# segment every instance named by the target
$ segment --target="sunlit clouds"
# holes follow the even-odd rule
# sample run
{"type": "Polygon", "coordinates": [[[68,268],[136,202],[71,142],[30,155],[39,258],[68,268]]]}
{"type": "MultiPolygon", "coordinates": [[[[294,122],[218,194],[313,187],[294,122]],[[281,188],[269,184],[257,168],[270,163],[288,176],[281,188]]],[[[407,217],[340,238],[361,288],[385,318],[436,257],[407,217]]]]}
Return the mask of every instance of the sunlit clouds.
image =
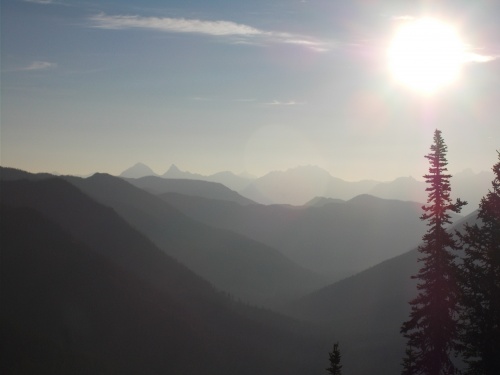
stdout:
{"type": "Polygon", "coordinates": [[[33,62],[27,65],[17,67],[15,68],[9,70],[11,71],[41,71],[53,69],[57,67],[58,65],[57,63],[46,61],[33,61],[33,62]]]}
{"type": "Polygon", "coordinates": [[[91,17],[90,19],[95,27],[106,29],[119,29],[136,28],[149,29],[166,32],[191,33],[199,33],[217,36],[230,35],[259,35],[264,32],[249,26],[227,21],[204,21],[196,19],[147,17],[118,15],[112,16],[103,14],[99,14],[91,17]]]}
{"type": "Polygon", "coordinates": [[[102,13],[91,16],[89,20],[92,27],[111,30],[130,29],[132,28],[153,30],[161,32],[178,33],[191,33],[222,37],[239,37],[244,39],[231,42],[241,44],[256,44],[264,42],[271,43],[284,43],[302,46],[318,52],[325,52],[332,48],[335,44],[330,42],[317,40],[313,38],[284,32],[279,32],[262,30],[248,25],[222,20],[213,21],[196,19],[161,17],[147,17],[135,15],[108,15],[102,13]]]}
{"type": "Polygon", "coordinates": [[[284,41],[285,43],[292,44],[301,45],[309,48],[318,52],[326,52],[330,50],[331,50],[334,45],[334,43],[330,43],[319,41],[301,39],[287,38],[285,36],[284,41]]]}
{"type": "Polygon", "coordinates": [[[282,101],[274,100],[273,101],[264,103],[265,105],[272,106],[292,106],[303,105],[306,103],[293,100],[286,101],[282,101]]]}
{"type": "Polygon", "coordinates": [[[56,2],[53,0],[24,0],[24,2],[32,3],[36,4],[45,5],[55,4],[56,2]]]}

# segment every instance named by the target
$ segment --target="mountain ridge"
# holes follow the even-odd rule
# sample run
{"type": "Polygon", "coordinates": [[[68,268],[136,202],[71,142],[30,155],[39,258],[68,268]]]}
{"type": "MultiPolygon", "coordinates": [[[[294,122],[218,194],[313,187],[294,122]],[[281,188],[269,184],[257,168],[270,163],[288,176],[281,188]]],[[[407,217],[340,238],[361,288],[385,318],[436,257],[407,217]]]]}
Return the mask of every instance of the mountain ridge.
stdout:
{"type": "MultiPolygon", "coordinates": [[[[123,179],[105,174],[96,174],[86,179],[69,176],[62,177],[67,181],[99,203],[103,204],[118,214],[152,241],[158,247],[184,264],[220,289],[230,293],[236,297],[257,305],[278,305],[289,299],[310,291],[326,283],[323,278],[290,260],[277,250],[269,246],[227,230],[213,228],[189,218],[173,207],[154,195],[132,185],[123,179]]],[[[29,178],[31,174],[2,169],[2,179],[9,178],[9,174],[15,174],[10,178],[29,178]]],[[[34,174],[32,178],[41,178],[34,174]]]]}
{"type": "Polygon", "coordinates": [[[96,203],[67,181],[56,178],[37,181],[20,180],[7,182],[2,181],[1,270],[2,287],[0,312],[1,346],[4,357],[0,366],[2,373],[104,373],[143,374],[172,373],[196,374],[202,371],[223,374],[300,374],[311,368],[321,369],[316,351],[323,352],[323,339],[311,330],[301,331],[294,322],[270,313],[257,313],[219,293],[208,283],[163,253],[110,209],[96,203]],[[90,239],[87,234],[100,234],[90,239]],[[307,342],[308,348],[300,347],[307,342]]]}
{"type": "Polygon", "coordinates": [[[168,178],[156,176],[148,176],[134,179],[130,178],[125,180],[138,187],[156,195],[169,192],[181,192],[188,195],[199,196],[213,199],[233,201],[242,205],[255,204],[257,203],[241,195],[235,191],[230,189],[221,183],[203,180],[190,179],[168,178]]]}
{"type": "MultiPolygon", "coordinates": [[[[333,176],[323,168],[312,165],[305,165],[281,171],[271,171],[261,177],[253,178],[244,178],[228,171],[216,173],[209,176],[182,171],[173,164],[170,168],[174,168],[177,178],[197,179],[221,183],[249,199],[261,204],[281,204],[304,205],[316,197],[322,197],[346,200],[350,199],[359,194],[371,194],[382,198],[414,201],[424,203],[426,200],[425,183],[410,176],[398,177],[390,181],[381,181],[369,180],[349,181],[333,176]]],[[[482,197],[482,192],[487,190],[493,177],[491,171],[482,171],[475,173],[469,168],[462,171],[454,173],[451,179],[452,195],[468,201],[469,205],[464,207],[463,213],[468,214],[474,211],[482,197]]]]}
{"type": "MultiPolygon", "coordinates": [[[[417,247],[402,254],[387,260],[347,278],[322,288],[293,302],[283,311],[298,319],[302,319],[331,329],[335,332],[343,346],[343,358],[346,362],[344,366],[354,373],[368,375],[373,373],[373,368],[377,368],[377,373],[394,374],[401,372],[401,361],[403,357],[406,341],[400,333],[401,324],[408,318],[410,310],[409,302],[417,295],[417,281],[411,277],[417,274],[421,265],[418,261],[420,254],[417,247]]],[[[477,213],[475,212],[462,218],[457,218],[450,231],[460,230],[465,223],[473,224],[477,222],[477,213]]]]}
{"type": "Polygon", "coordinates": [[[316,206],[264,205],[241,206],[231,202],[224,202],[174,193],[167,193],[159,196],[186,215],[206,224],[236,232],[275,248],[297,263],[323,275],[330,281],[339,280],[407,250],[417,245],[425,231],[425,224],[420,221],[420,204],[406,201],[388,200],[367,195],[358,196],[349,201],[336,201],[316,206]]]}

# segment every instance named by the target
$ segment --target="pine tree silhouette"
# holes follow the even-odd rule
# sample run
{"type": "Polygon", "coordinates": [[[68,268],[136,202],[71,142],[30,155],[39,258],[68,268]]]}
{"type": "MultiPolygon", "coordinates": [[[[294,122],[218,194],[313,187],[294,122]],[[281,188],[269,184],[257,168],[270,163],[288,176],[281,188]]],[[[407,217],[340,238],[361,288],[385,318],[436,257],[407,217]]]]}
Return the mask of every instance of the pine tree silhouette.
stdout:
{"type": "Polygon", "coordinates": [[[341,375],[341,372],[342,366],[340,363],[341,359],[341,355],[339,349],[339,343],[335,343],[332,350],[329,354],[330,367],[326,369],[330,374],[335,375],[341,375]]]}
{"type": "MultiPolygon", "coordinates": [[[[422,207],[424,211],[420,220],[426,220],[429,228],[423,238],[423,244],[418,247],[421,257],[418,261],[423,263],[417,275],[411,278],[418,279],[417,289],[418,293],[417,297],[410,302],[411,308],[410,318],[401,326],[401,332],[408,340],[407,344],[412,354],[412,368],[415,374],[437,375],[454,374],[456,370],[450,358],[456,347],[456,341],[458,332],[457,323],[457,306],[458,290],[456,278],[456,267],[454,263],[455,256],[449,251],[457,248],[457,244],[450,233],[446,231],[445,226],[452,223],[449,212],[460,212],[461,208],[466,202],[458,200],[453,204],[450,197],[450,181],[451,175],[447,174],[446,146],[439,130],[435,130],[430,153],[426,157],[430,164],[429,173],[424,176],[428,185],[426,189],[428,196],[427,204],[422,207]]],[[[409,360],[408,356],[405,361],[409,360]]]]}
{"type": "Polygon", "coordinates": [[[499,162],[493,166],[495,178],[492,183],[492,188],[480,202],[478,214],[480,224],[466,225],[464,233],[457,233],[462,242],[465,255],[463,263],[460,268],[461,304],[461,320],[463,324],[463,329],[461,333],[462,353],[468,365],[467,373],[489,375],[500,374],[500,153],[498,153],[499,162]]]}
{"type": "Polygon", "coordinates": [[[403,360],[403,368],[402,375],[413,375],[417,374],[417,370],[415,364],[415,353],[412,347],[408,346],[407,347],[405,353],[406,356],[403,360]]]}

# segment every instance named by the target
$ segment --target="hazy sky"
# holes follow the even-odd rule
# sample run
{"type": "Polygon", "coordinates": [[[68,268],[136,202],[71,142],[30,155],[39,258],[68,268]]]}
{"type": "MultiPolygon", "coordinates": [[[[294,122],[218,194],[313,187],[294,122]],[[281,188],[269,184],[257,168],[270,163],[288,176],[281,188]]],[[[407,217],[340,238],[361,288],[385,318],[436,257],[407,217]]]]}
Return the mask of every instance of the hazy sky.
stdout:
{"type": "Polygon", "coordinates": [[[371,179],[384,180],[411,175],[419,179],[427,169],[426,158],[435,128],[441,129],[447,146],[450,172],[471,168],[477,172],[490,169],[497,159],[496,151],[500,147],[500,7],[496,1],[472,1],[266,0],[240,1],[229,0],[121,1],[113,0],[1,0],[1,165],[33,171],[86,174],[98,171],[115,174],[140,161],[162,174],[173,162],[182,170],[205,174],[226,170],[262,175],[271,170],[281,170],[300,165],[314,164],[328,169],[332,175],[349,180],[371,179]],[[397,27],[408,17],[434,16],[454,25],[472,53],[482,57],[465,65],[458,82],[428,98],[394,82],[388,69],[386,49],[397,27]]]}

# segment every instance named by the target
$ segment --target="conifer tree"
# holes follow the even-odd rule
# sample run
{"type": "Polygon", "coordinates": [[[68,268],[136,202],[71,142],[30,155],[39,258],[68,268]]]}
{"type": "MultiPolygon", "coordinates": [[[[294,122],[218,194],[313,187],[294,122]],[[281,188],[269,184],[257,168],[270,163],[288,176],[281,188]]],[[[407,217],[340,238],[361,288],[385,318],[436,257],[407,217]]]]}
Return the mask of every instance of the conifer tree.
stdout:
{"type": "Polygon", "coordinates": [[[492,190],[481,200],[478,213],[479,225],[466,225],[463,234],[458,233],[463,245],[464,257],[460,270],[461,300],[461,315],[463,326],[461,337],[463,356],[468,365],[467,373],[489,375],[500,374],[500,152],[498,153],[499,161],[493,168],[495,177],[492,183],[492,190]]]}
{"type": "Polygon", "coordinates": [[[341,356],[339,348],[339,343],[335,343],[333,346],[333,350],[329,354],[330,367],[326,369],[330,374],[335,375],[341,375],[341,373],[342,365],[340,364],[341,358],[341,356]]]}
{"type": "Polygon", "coordinates": [[[458,332],[457,325],[457,294],[456,267],[454,263],[455,256],[451,251],[457,249],[457,243],[446,229],[446,225],[451,224],[450,212],[460,212],[461,208],[465,203],[459,199],[453,204],[450,195],[450,185],[449,181],[451,177],[447,172],[446,146],[439,130],[435,130],[430,153],[425,156],[430,162],[429,174],[423,175],[428,185],[426,189],[428,193],[427,205],[422,206],[423,212],[421,219],[427,221],[428,229],[423,238],[423,242],[418,249],[421,255],[418,261],[423,263],[417,275],[411,277],[418,280],[417,287],[418,292],[417,297],[410,302],[411,308],[410,318],[401,326],[401,332],[408,340],[408,348],[412,349],[414,369],[416,374],[436,375],[455,374],[455,368],[450,358],[455,349],[458,332]]]}
{"type": "Polygon", "coordinates": [[[403,368],[402,375],[413,375],[417,374],[417,370],[415,364],[415,353],[412,347],[408,346],[405,352],[406,356],[403,360],[403,368]]]}

